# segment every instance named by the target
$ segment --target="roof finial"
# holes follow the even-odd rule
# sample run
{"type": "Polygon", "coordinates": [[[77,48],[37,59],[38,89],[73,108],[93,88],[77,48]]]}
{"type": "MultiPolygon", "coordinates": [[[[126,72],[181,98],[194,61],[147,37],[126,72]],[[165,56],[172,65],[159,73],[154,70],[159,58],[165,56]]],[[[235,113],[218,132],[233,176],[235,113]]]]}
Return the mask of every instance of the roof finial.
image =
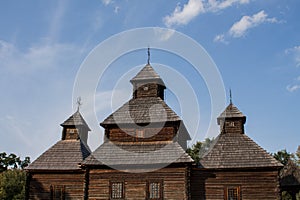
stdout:
{"type": "Polygon", "coordinates": [[[232,104],[232,95],[231,88],[229,89],[230,97],[230,104],[232,104]]]}
{"type": "Polygon", "coordinates": [[[82,105],[81,99],[80,95],[77,99],[77,103],[76,101],[77,105],[77,111],[79,111],[81,105],[82,105]]]}
{"type": "Polygon", "coordinates": [[[148,45],[148,56],[147,63],[149,66],[150,62],[150,47],[148,45]]]}

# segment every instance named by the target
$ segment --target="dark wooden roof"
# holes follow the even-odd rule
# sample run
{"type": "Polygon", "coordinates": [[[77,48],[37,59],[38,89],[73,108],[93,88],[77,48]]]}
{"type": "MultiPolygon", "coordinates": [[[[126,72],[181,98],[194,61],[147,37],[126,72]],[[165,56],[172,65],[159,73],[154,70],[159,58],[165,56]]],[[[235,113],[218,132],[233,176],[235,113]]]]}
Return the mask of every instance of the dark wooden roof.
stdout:
{"type": "Polygon", "coordinates": [[[180,117],[176,113],[159,97],[147,97],[143,98],[139,98],[130,100],[118,109],[104,120],[100,125],[119,124],[145,123],[162,122],[166,122],[181,121],[180,117]]]}
{"type": "Polygon", "coordinates": [[[220,115],[218,118],[218,124],[220,124],[220,119],[237,118],[242,118],[244,120],[244,124],[246,120],[246,117],[234,104],[230,103],[226,108],[220,115]]]}
{"type": "Polygon", "coordinates": [[[119,165],[142,165],[178,163],[189,163],[193,162],[192,158],[187,154],[177,142],[161,143],[153,142],[155,143],[117,143],[107,142],[103,144],[88,157],[83,163],[85,165],[106,165],[110,166],[119,165]]]}
{"type": "Polygon", "coordinates": [[[239,168],[247,168],[270,167],[280,167],[283,165],[280,163],[262,148],[258,145],[245,134],[229,133],[225,134],[221,134],[215,139],[214,143],[210,149],[204,155],[200,162],[201,167],[208,168],[218,169],[239,168]]]}
{"type": "Polygon", "coordinates": [[[79,164],[86,158],[90,155],[90,151],[88,147],[80,140],[61,140],[54,145],[46,151],[27,167],[26,170],[79,170],[80,168],[79,164]]]}
{"type": "Polygon", "coordinates": [[[288,162],[283,168],[280,172],[280,185],[283,186],[300,186],[300,168],[291,160],[288,161],[288,162]]]}
{"type": "Polygon", "coordinates": [[[130,82],[141,81],[146,81],[150,80],[158,82],[162,85],[164,85],[164,84],[161,78],[160,77],[150,64],[148,64],[140,71],[139,72],[136,76],[131,79],[130,82]]]}
{"type": "Polygon", "coordinates": [[[61,126],[82,126],[86,127],[90,132],[90,129],[86,122],[80,113],[78,109],[76,112],[61,124],[61,126]]]}

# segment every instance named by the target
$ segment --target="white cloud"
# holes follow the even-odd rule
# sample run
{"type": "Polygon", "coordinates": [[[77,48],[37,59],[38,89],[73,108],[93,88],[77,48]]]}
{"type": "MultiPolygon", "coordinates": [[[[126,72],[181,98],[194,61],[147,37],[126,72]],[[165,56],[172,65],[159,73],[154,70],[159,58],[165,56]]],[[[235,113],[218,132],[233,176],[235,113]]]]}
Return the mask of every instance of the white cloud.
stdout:
{"type": "Polygon", "coordinates": [[[64,16],[67,8],[68,8],[67,1],[58,1],[58,4],[55,10],[51,19],[49,30],[49,37],[53,40],[57,39],[59,33],[62,26],[64,20],[63,19],[64,16]]]}
{"type": "Polygon", "coordinates": [[[70,44],[66,44],[43,42],[35,45],[31,45],[30,47],[23,51],[19,49],[13,44],[0,40],[0,60],[1,58],[0,68],[3,70],[7,70],[12,71],[17,73],[30,72],[42,69],[54,68],[68,65],[75,62],[75,60],[79,59],[83,52],[80,48],[70,44]]]}
{"type": "Polygon", "coordinates": [[[102,2],[104,5],[108,5],[112,3],[114,1],[110,0],[102,0],[102,2]]]}
{"type": "Polygon", "coordinates": [[[287,49],[285,51],[286,54],[289,54],[293,56],[294,62],[295,62],[297,67],[299,67],[300,65],[300,46],[295,46],[295,47],[287,49]]]}
{"type": "Polygon", "coordinates": [[[194,18],[205,11],[204,8],[202,0],[189,0],[188,3],[183,6],[183,8],[178,4],[172,14],[165,17],[163,19],[164,22],[167,27],[170,27],[174,25],[185,25],[187,24],[194,18]]]}
{"type": "MultiPolygon", "coordinates": [[[[228,31],[224,34],[215,35],[214,42],[217,42],[228,43],[226,39],[233,38],[239,38],[245,36],[249,29],[256,27],[264,23],[281,23],[275,18],[270,18],[269,19],[268,14],[266,14],[264,10],[261,11],[251,16],[246,15],[242,17],[239,21],[235,22],[228,31]]],[[[300,58],[299,56],[299,60],[300,62],[300,58]]]]}
{"type": "Polygon", "coordinates": [[[173,29],[155,29],[155,33],[161,41],[166,41],[172,37],[175,32],[175,30],[173,29]]]}
{"type": "Polygon", "coordinates": [[[120,7],[119,6],[115,6],[114,9],[114,13],[117,13],[115,14],[119,13],[120,7]]]}
{"type": "Polygon", "coordinates": [[[172,14],[165,16],[163,19],[164,24],[168,27],[171,27],[181,25],[185,25],[187,24],[196,17],[200,14],[204,13],[221,11],[221,10],[225,9],[234,5],[239,5],[246,4],[250,2],[250,0],[197,0],[189,0],[183,7],[183,8],[178,4],[174,10],[172,14]]]}
{"type": "Polygon", "coordinates": [[[245,4],[247,4],[251,1],[249,0],[225,0],[221,1],[215,0],[208,0],[207,5],[207,10],[212,11],[212,12],[219,11],[225,9],[234,5],[245,4]]]}
{"type": "Polygon", "coordinates": [[[300,89],[300,82],[299,84],[300,80],[300,76],[298,76],[298,77],[294,79],[292,84],[289,85],[285,88],[290,92],[294,92],[300,89]]]}
{"type": "Polygon", "coordinates": [[[294,84],[296,85],[289,85],[285,88],[290,92],[294,92],[300,89],[300,85],[298,84],[294,84]]]}
{"type": "Polygon", "coordinates": [[[264,10],[261,11],[251,16],[244,16],[237,22],[233,24],[229,31],[229,35],[236,38],[244,36],[246,34],[247,30],[255,27],[263,23],[267,23],[265,22],[271,23],[275,23],[279,22],[275,19],[277,18],[268,18],[268,16],[265,12],[264,10]]]}
{"type": "Polygon", "coordinates": [[[220,42],[225,44],[229,43],[225,40],[225,35],[223,34],[218,34],[220,35],[216,35],[214,39],[214,42],[220,42]]]}

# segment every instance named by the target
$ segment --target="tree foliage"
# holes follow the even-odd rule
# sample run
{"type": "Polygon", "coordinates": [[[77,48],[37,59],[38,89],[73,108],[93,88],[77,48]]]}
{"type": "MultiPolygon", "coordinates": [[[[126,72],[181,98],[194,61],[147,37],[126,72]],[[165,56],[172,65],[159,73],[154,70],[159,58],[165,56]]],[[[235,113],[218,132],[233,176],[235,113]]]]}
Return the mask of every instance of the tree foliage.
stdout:
{"type": "Polygon", "coordinates": [[[0,173],[0,199],[3,200],[18,200],[23,199],[25,198],[26,172],[22,170],[18,169],[10,169],[0,173]]]}
{"type": "Polygon", "coordinates": [[[213,142],[214,140],[215,139],[206,138],[205,140],[201,142],[202,141],[197,141],[196,143],[192,145],[192,147],[187,149],[186,151],[196,163],[198,163],[204,154],[209,148],[213,142]]]}
{"type": "MultiPolygon", "coordinates": [[[[300,146],[297,151],[297,152],[293,153],[295,154],[287,152],[284,148],[284,150],[281,150],[276,153],[272,154],[275,159],[276,159],[284,165],[286,165],[290,159],[292,161],[297,165],[300,166],[300,146]]],[[[291,200],[293,199],[291,195],[287,192],[289,191],[282,191],[281,195],[281,199],[284,200],[291,200]]],[[[296,199],[299,200],[300,200],[300,190],[296,196],[296,199]]]]}
{"type": "Polygon", "coordinates": [[[7,170],[8,168],[19,169],[24,169],[30,163],[30,159],[29,157],[25,157],[25,158],[26,159],[22,160],[14,154],[12,153],[8,155],[4,152],[0,153],[0,172],[7,170]]]}
{"type": "Polygon", "coordinates": [[[297,150],[293,156],[293,160],[296,164],[297,165],[300,167],[300,145],[297,150]]]}
{"type": "Polygon", "coordinates": [[[284,150],[281,150],[276,153],[273,154],[273,157],[284,165],[286,165],[289,159],[292,158],[292,154],[287,152],[285,148],[284,150]]]}
{"type": "Polygon", "coordinates": [[[20,157],[19,157],[12,153],[8,155],[4,152],[0,154],[0,199],[3,200],[17,200],[24,199],[25,197],[26,176],[26,172],[22,170],[30,163],[30,159],[29,157],[25,157],[25,159],[21,161],[20,157]]]}

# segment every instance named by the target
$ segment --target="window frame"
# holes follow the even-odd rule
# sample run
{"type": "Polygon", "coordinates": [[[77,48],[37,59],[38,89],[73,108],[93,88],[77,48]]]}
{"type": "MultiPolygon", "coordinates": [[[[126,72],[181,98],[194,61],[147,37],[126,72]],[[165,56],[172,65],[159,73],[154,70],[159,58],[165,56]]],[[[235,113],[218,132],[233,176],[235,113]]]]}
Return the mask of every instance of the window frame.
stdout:
{"type": "Polygon", "coordinates": [[[145,137],[145,129],[136,129],[135,133],[137,134],[135,135],[137,140],[142,139],[146,138],[145,137]]]}
{"type": "Polygon", "coordinates": [[[228,185],[230,186],[226,186],[224,189],[224,199],[226,200],[230,200],[228,194],[229,196],[229,190],[231,189],[235,189],[237,194],[236,198],[237,196],[237,199],[235,200],[242,200],[241,193],[241,186],[237,185],[228,185]]]}
{"type": "Polygon", "coordinates": [[[163,198],[163,181],[161,180],[154,179],[152,180],[148,180],[147,183],[147,191],[146,189],[147,193],[146,191],[147,198],[145,199],[150,200],[162,200],[163,198]],[[158,182],[159,188],[159,193],[158,191],[159,197],[157,198],[150,198],[151,194],[151,187],[150,189],[151,184],[157,184],[158,182]]]}
{"type": "Polygon", "coordinates": [[[50,200],[61,199],[59,200],[64,200],[65,198],[65,185],[50,185],[50,200]]]}
{"type": "Polygon", "coordinates": [[[110,181],[110,199],[113,200],[124,200],[125,198],[125,183],[122,179],[121,181],[119,180],[112,180],[114,181],[110,181]],[[122,185],[121,190],[121,197],[112,197],[114,196],[113,193],[113,184],[118,184],[120,183],[122,185]]]}

